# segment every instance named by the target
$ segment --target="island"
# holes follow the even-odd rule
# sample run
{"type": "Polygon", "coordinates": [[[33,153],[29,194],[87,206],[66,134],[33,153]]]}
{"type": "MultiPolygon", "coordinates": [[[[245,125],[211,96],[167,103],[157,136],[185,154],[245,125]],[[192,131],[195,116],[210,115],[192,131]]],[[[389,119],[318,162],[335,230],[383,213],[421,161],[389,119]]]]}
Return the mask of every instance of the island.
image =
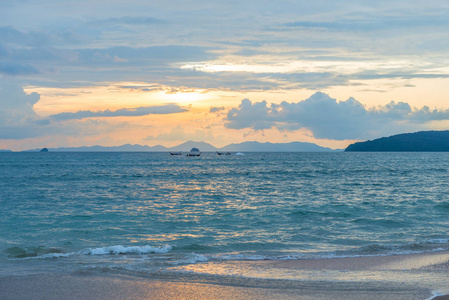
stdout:
{"type": "Polygon", "coordinates": [[[344,151],[375,152],[438,152],[449,151],[449,130],[444,131],[423,131],[412,133],[405,133],[376,139],[363,142],[359,142],[349,145],[344,151]]]}

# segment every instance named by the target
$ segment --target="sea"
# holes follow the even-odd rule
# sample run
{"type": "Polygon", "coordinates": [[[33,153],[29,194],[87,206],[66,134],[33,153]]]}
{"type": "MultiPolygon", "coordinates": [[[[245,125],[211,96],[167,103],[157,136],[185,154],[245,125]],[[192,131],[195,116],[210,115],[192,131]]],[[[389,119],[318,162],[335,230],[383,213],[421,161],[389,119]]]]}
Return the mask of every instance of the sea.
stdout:
{"type": "MultiPolygon", "coordinates": [[[[91,272],[139,274],[143,276],[168,276],[189,273],[216,275],[243,276],[231,270],[200,267],[210,264],[262,261],[296,260],[350,257],[390,256],[443,251],[449,249],[449,153],[362,153],[358,152],[234,153],[223,155],[205,152],[198,157],[172,156],[167,153],[137,152],[0,152],[0,277],[53,273],[87,273],[91,272]]],[[[256,273],[247,276],[270,276],[256,273]]],[[[292,278],[305,275],[289,274],[292,278]]]]}

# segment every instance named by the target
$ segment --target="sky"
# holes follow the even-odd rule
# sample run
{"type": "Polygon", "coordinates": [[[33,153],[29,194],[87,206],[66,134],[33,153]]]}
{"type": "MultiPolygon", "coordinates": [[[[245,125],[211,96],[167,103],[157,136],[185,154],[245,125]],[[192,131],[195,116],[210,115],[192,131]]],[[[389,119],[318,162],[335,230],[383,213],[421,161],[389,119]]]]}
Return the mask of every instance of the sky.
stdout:
{"type": "Polygon", "coordinates": [[[207,142],[217,147],[248,141],[286,143],[295,141],[309,142],[339,150],[354,142],[406,132],[449,129],[449,1],[384,0],[296,1],[284,0],[274,1],[126,0],[0,0],[0,149],[21,150],[46,147],[111,146],[129,144],[174,146],[189,140],[207,142]]]}

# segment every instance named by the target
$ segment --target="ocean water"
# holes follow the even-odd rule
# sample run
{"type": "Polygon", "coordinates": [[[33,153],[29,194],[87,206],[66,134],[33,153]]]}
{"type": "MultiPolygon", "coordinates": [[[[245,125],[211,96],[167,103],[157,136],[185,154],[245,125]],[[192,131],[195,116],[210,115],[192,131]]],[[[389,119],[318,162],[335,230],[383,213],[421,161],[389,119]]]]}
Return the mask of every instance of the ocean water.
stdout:
{"type": "Polygon", "coordinates": [[[0,276],[21,275],[54,272],[135,272],[148,275],[184,272],[204,263],[274,260],[295,260],[314,258],[396,255],[449,250],[449,153],[245,153],[241,155],[218,156],[214,153],[204,153],[199,157],[171,156],[167,153],[50,153],[0,153],[0,276]]]}

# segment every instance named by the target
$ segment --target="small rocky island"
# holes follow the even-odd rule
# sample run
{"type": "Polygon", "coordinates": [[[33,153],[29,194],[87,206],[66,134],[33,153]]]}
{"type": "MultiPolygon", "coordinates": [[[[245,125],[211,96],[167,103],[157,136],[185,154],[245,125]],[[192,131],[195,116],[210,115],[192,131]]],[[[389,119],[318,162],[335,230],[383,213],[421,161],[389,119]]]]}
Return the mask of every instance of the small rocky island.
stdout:
{"type": "Polygon", "coordinates": [[[445,131],[422,131],[414,133],[405,133],[363,142],[358,142],[350,145],[344,150],[347,151],[374,152],[398,152],[402,151],[407,152],[441,152],[445,151],[449,152],[449,130],[445,131]]]}
{"type": "Polygon", "coordinates": [[[45,148],[44,146],[44,148],[39,151],[41,152],[49,152],[48,148],[45,148]]]}

